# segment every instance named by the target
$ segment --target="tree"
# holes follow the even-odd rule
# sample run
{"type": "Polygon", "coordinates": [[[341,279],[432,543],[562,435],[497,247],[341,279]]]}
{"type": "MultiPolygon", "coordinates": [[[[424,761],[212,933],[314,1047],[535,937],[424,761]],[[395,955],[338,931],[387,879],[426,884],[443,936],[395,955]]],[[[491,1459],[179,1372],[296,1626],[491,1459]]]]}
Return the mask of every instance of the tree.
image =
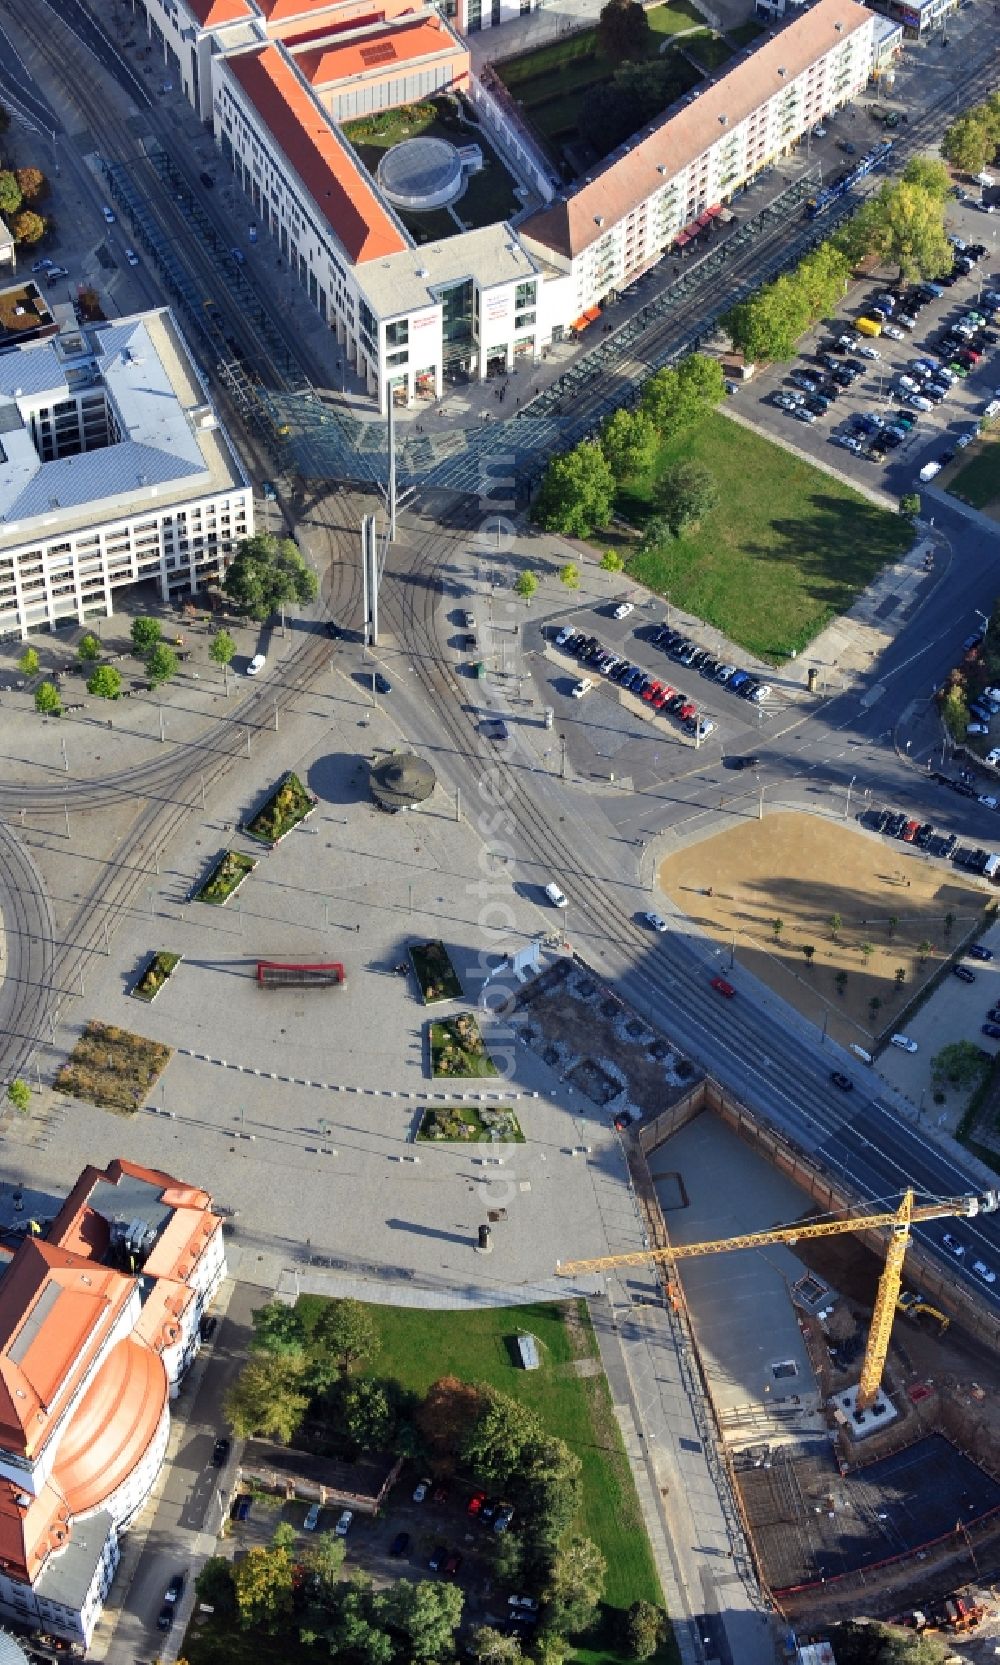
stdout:
{"type": "Polygon", "coordinates": [[[771,929],[776,943],[779,940],[785,928],[785,923],[783,918],[777,917],[771,920],[771,929]]]}
{"type": "Polygon", "coordinates": [[[45,219],[34,211],[22,209],[11,220],[10,227],[16,243],[32,246],[38,243],[45,234],[47,227],[45,219]]]}
{"type": "Polygon", "coordinates": [[[925,938],[918,944],[917,949],[919,960],[919,964],[921,968],[925,965],[927,959],[934,951],[934,945],[930,940],[925,938]]]}
{"type": "Polygon", "coordinates": [[[343,1652],[355,1654],[367,1665],[390,1665],[395,1651],[392,1638],[372,1622],[372,1594],[369,1581],[357,1577],[339,1598],[335,1622],[329,1634],[332,1655],[343,1652]]]}
{"type": "Polygon", "coordinates": [[[206,1561],[195,1578],[195,1588],[199,1601],[214,1608],[217,1615],[222,1617],[235,1614],[236,1601],[232,1575],[233,1563],[226,1557],[217,1554],[206,1561]]]}
{"type": "Polygon", "coordinates": [[[801,950],[806,959],[807,965],[811,970],[814,958],[816,950],[814,945],[808,944],[802,945],[801,950]]]}
{"type": "Polygon", "coordinates": [[[239,1437],[263,1436],[288,1443],[301,1422],[310,1400],[303,1383],[304,1360],[290,1355],[279,1356],[262,1353],[252,1355],[224,1397],[225,1414],[239,1437]]]}
{"type": "Polygon", "coordinates": [[[396,1410],[387,1383],[363,1378],[349,1384],[340,1396],[340,1419],[343,1430],[363,1450],[387,1451],[391,1448],[396,1425],[396,1410]]]}
{"type": "Polygon", "coordinates": [[[600,564],[601,569],[610,574],[622,573],[625,567],[625,560],[618,552],[608,549],[603,555],[600,564]]]}
{"type": "Polygon", "coordinates": [[[592,1541],[573,1535],[558,1551],[552,1561],[544,1594],[547,1605],[547,1620],[552,1629],[561,1634],[574,1635],[586,1630],[593,1621],[603,1591],[606,1566],[604,1557],[592,1541]]]}
{"type": "Polygon", "coordinates": [[[869,941],[865,941],[860,946],[860,952],[867,966],[875,950],[874,944],[869,941]]]}
{"type": "Polygon", "coordinates": [[[578,590],[580,580],[579,567],[574,563],[568,563],[559,570],[559,579],[568,590],[578,590]]]}
{"type": "Polygon", "coordinates": [[[946,934],[950,935],[955,923],[955,915],[951,912],[947,912],[944,918],[944,927],[946,934]]]}
{"type": "Polygon", "coordinates": [[[960,681],[953,681],[943,692],[940,699],[941,715],[952,736],[957,742],[964,743],[967,727],[971,719],[963,685],[960,681]]]}
{"type": "Polygon", "coordinates": [[[952,1651],[948,1639],[925,1633],[917,1633],[876,1620],[856,1619],[834,1625],[829,1633],[829,1639],[839,1665],[942,1665],[952,1651]]]}
{"type": "Polygon", "coordinates": [[[15,169],[15,178],[23,200],[29,203],[41,199],[47,194],[49,187],[47,178],[36,166],[15,169]]]}
{"type": "Polygon", "coordinates": [[[902,176],[904,182],[921,187],[930,195],[938,199],[943,203],[948,197],[951,187],[951,178],[947,166],[939,159],[929,156],[915,156],[907,163],[902,176]]]}
{"type": "Polygon", "coordinates": [[[905,493],[900,499],[899,510],[901,516],[914,520],[919,517],[921,502],[918,492],[905,493]]]}
{"type": "Polygon", "coordinates": [[[836,311],[844,297],[850,276],[850,263],[844,253],[830,241],[823,243],[800,262],[794,275],[812,320],[825,317],[836,311]]]}
{"type": "Polygon", "coordinates": [[[641,411],[649,418],[657,434],[665,436],[672,431],[680,396],[677,369],[668,367],[656,372],[643,383],[641,394],[641,411]]]}
{"type": "Polygon", "coordinates": [[[151,683],[157,685],[169,680],[177,673],[180,663],[176,653],[166,644],[161,643],[152,649],[146,661],[146,667],[151,683]]]}
{"type": "Polygon", "coordinates": [[[968,1041],[959,1041],[944,1046],[931,1059],[931,1081],[937,1086],[949,1086],[959,1090],[971,1088],[978,1084],[987,1065],[983,1053],[975,1043],[968,1041]]]}
{"type": "Polygon", "coordinates": [[[637,1660],[644,1660],[653,1656],[666,1639],[668,1626],[665,1611],[654,1604],[640,1599],[633,1603],[625,1615],[623,1626],[625,1644],[631,1656],[637,1660]]]}
{"type": "Polygon", "coordinates": [[[239,1624],[245,1630],[262,1630],[268,1633],[276,1632],[293,1609],[293,1564],[287,1550],[254,1546],[248,1549],[243,1557],[233,1564],[232,1576],[239,1624]]]}
{"type": "Polygon", "coordinates": [[[14,1109],[22,1114],[26,1114],[30,1108],[31,1098],[31,1091],[27,1084],[21,1079],[16,1079],[9,1084],[7,1091],[7,1098],[14,1109]]]}
{"type": "Polygon", "coordinates": [[[533,510],[534,519],[547,530],[581,538],[608,524],[614,505],[615,481],[601,445],[593,441],[584,441],[569,452],[553,457],[548,464],[533,510]]]}
{"type": "Polygon", "coordinates": [[[538,589],[538,580],[533,571],[525,570],[518,575],[513,587],[515,593],[527,603],[530,603],[538,589]]]}
{"type": "Polygon", "coordinates": [[[122,679],[120,674],[114,666],[98,666],[91,675],[87,683],[88,692],[93,696],[108,699],[117,699],[121,693],[122,679]]]}
{"type": "Polygon", "coordinates": [[[827,922],[829,927],[832,939],[836,941],[843,924],[842,916],[838,913],[834,913],[829,917],[827,922]]]}
{"type": "Polygon", "coordinates": [[[504,1482],[519,1468],[524,1448],[541,1440],[544,1434],[538,1418],[528,1407],[493,1388],[483,1386],[482,1391],[482,1407],[477,1421],[468,1432],[462,1447],[464,1464],[485,1480],[504,1482]]]}
{"type": "Polygon", "coordinates": [[[898,967],[894,972],[894,981],[896,985],[897,992],[901,992],[906,982],[906,969],[903,967],[898,967]]]}
{"type": "Polygon", "coordinates": [[[689,527],[695,526],[719,504],[720,494],[716,479],[709,469],[698,462],[681,460],[665,470],[658,481],[656,491],[657,506],[669,524],[674,534],[678,536],[689,527]]]}
{"type": "Polygon", "coordinates": [[[224,675],[236,652],[236,643],[230,634],[224,630],[214,632],[209,649],[209,658],[224,669],[224,675]]]}
{"type": "Polygon", "coordinates": [[[253,1311],[252,1315],[253,1335],[251,1346],[253,1352],[265,1352],[276,1356],[287,1355],[302,1356],[305,1351],[306,1337],[302,1320],[296,1308],[275,1300],[253,1311]]]}
{"type": "Polygon", "coordinates": [[[643,386],[641,411],[652,422],[655,432],[665,437],[694,425],[723,398],[725,380],[721,364],[717,359],[695,353],[682,360],[679,365],[656,372],[643,386]]]}
{"type": "Polygon", "coordinates": [[[95,635],[88,633],[82,637],[77,649],[77,657],[84,663],[96,661],[101,655],[101,643],[95,635]]]}
{"type": "Polygon", "coordinates": [[[516,1665],[524,1658],[517,1636],[507,1636],[489,1626],[480,1626],[473,1630],[469,1639],[469,1648],[473,1658],[477,1659],[483,1665],[516,1665]]]}
{"type": "Polygon", "coordinates": [[[143,657],[156,647],[161,640],[162,632],[160,623],[157,619],[147,616],[138,616],[132,621],[131,638],[136,656],[143,657]]]}
{"type": "Polygon", "coordinates": [[[589,91],[587,109],[587,133],[594,147],[600,154],[606,154],[655,117],[688,88],[685,67],[672,53],[651,61],[622,63],[609,81],[603,81],[589,91]]]}
{"type": "Polygon", "coordinates": [[[451,1655],[454,1635],[461,1622],[464,1600],[463,1591],[450,1580],[413,1582],[401,1580],[377,1593],[373,1602],[373,1617],[392,1630],[402,1633],[408,1640],[407,1658],[411,1660],[435,1660],[451,1655]]]}
{"type": "Polygon", "coordinates": [[[281,606],[294,602],[305,605],[313,601],[318,591],[316,576],[307,565],[293,540],[264,533],[241,541],[224,580],[223,587],[240,611],[261,622],[269,618],[281,606]]]}
{"type": "Polygon", "coordinates": [[[29,646],[23,652],[18,662],[18,667],[24,675],[30,677],[36,675],[40,668],[40,660],[36,649],[29,646]]]}
{"type": "Polygon", "coordinates": [[[848,975],[846,971],[841,970],[836,973],[835,982],[839,995],[843,996],[845,992],[848,980],[848,975]]]}
{"type": "Polygon", "coordinates": [[[600,12],[597,33],[598,44],[606,57],[616,64],[626,61],[637,61],[645,57],[650,36],[650,26],[644,10],[635,0],[608,0],[600,12]]]}
{"type": "Polygon", "coordinates": [[[312,1597],[328,1602],[338,1593],[346,1550],[345,1540],[330,1531],[317,1535],[299,1558],[307,1576],[312,1597]]]}
{"type": "Polygon", "coordinates": [[[656,448],[657,432],[651,417],[643,407],[633,410],[618,408],[606,422],[601,432],[601,447],[615,480],[620,481],[645,471],[652,463],[656,448]]]}
{"type": "Polygon", "coordinates": [[[11,217],[20,209],[22,199],[20,190],[14,173],[3,168],[0,172],[0,214],[7,218],[11,217]]]}
{"type": "Polygon", "coordinates": [[[470,1428],[475,1424],[483,1407],[482,1390],[453,1376],[446,1376],[432,1384],[416,1411],[415,1422],[429,1455],[438,1468],[447,1470],[452,1467],[470,1428]]]}
{"type": "Polygon", "coordinates": [[[979,112],[981,107],[975,107],[958,118],[946,131],[942,139],[940,148],[944,158],[958,170],[973,175],[981,172],[995,154],[996,144],[988,123],[979,112]]]}
{"type": "Polygon", "coordinates": [[[838,234],[838,240],[855,259],[876,253],[882,261],[899,267],[901,278],[908,282],[947,271],[953,262],[953,250],[947,239],[944,222],[944,203],[921,186],[900,181],[894,184],[885,183],[875,197],[870,198],[838,234]]]}
{"type": "Polygon", "coordinates": [[[272,1535],[271,1544],[272,1548],[283,1549],[290,1552],[295,1546],[298,1535],[294,1526],[289,1521],[279,1520],[272,1535]]]}
{"type": "Polygon", "coordinates": [[[35,691],[34,700],[36,710],[39,714],[59,716],[62,710],[60,695],[55,685],[48,681],[43,681],[35,691]]]}
{"type": "Polygon", "coordinates": [[[554,1550],[572,1523],[579,1509],[581,1461],[562,1439],[546,1437],[522,1447],[516,1478],[522,1511],[522,1536],[529,1538],[532,1544],[554,1550]]]}
{"type": "Polygon", "coordinates": [[[311,1342],[313,1348],[326,1354],[335,1360],[341,1373],[346,1374],[355,1363],[372,1359],[378,1354],[381,1344],[376,1322],[369,1307],[353,1298],[328,1300],[312,1329],[311,1342]]]}
{"type": "Polygon", "coordinates": [[[891,941],[899,924],[899,917],[893,914],[888,916],[887,923],[888,934],[891,941]]]}
{"type": "Polygon", "coordinates": [[[722,320],[735,346],[742,351],[747,362],[788,360],[795,356],[797,340],[811,321],[808,293],[795,282],[794,274],[787,274],[731,309],[722,320]]]}

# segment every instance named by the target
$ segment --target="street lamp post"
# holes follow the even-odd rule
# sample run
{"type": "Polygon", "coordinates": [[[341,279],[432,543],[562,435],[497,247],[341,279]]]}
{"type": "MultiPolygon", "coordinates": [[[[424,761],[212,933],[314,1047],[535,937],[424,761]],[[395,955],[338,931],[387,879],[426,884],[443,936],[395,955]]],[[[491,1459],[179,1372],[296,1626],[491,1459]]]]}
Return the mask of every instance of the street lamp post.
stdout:
{"type": "Polygon", "coordinates": [[[847,791],[844,818],[848,820],[850,811],[850,805],[852,790],[857,777],[855,775],[850,778],[847,791]]]}
{"type": "Polygon", "coordinates": [[[559,737],[561,749],[561,765],[560,770],[561,778],[565,781],[566,775],[566,738],[565,734],[560,734],[559,737]]]}

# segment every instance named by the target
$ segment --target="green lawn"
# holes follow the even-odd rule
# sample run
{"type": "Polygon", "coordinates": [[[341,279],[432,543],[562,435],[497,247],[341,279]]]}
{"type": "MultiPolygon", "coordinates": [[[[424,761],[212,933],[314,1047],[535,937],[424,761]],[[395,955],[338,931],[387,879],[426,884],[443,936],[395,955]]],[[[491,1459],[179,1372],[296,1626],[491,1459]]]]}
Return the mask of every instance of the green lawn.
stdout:
{"type": "Polygon", "coordinates": [[[749,19],[736,27],[727,31],[728,38],[738,47],[744,47],[750,45],[765,32],[765,26],[753,19],[749,19]]]}
{"type": "Polygon", "coordinates": [[[619,492],[618,510],[640,528],[650,516],[655,482],[665,467],[683,458],[702,462],[715,476],[723,501],[697,529],[650,552],[631,556],[628,573],[676,606],[707,620],[732,640],[775,665],[804,648],[828,621],[845,611],[888,560],[898,557],[913,541],[909,524],[754,432],[714,412],[700,424],[663,445],[648,475],[630,480],[619,492]]]}
{"type": "MultiPolygon", "coordinates": [[[[598,1544],[607,1560],[606,1607],[620,1610],[641,1597],[662,1604],[662,1596],[605,1376],[575,1374],[574,1360],[597,1358],[597,1345],[584,1301],[507,1308],[450,1311],[372,1306],[383,1346],[366,1373],[374,1378],[390,1378],[420,1394],[443,1375],[486,1382],[532,1407],[550,1433],[567,1441],[582,1462],[582,1530],[598,1544]],[[521,1329],[537,1337],[542,1364],[538,1371],[526,1372],[512,1362],[511,1341],[521,1329]]],[[[619,1656],[598,1646],[576,1656],[590,1665],[615,1665],[619,1656]]],[[[303,1295],[298,1309],[316,1309],[322,1298],[303,1295]]]]}
{"type": "Polygon", "coordinates": [[[733,55],[733,50],[724,37],[712,34],[709,30],[684,38],[682,48],[709,72],[714,71],[727,62],[733,55]]]}
{"type": "Polygon", "coordinates": [[[1000,437],[992,436],[982,444],[980,452],[958,472],[948,488],[950,493],[974,507],[981,509],[1000,498],[1000,437]]]}
{"type": "MultiPolygon", "coordinates": [[[[475,229],[514,215],[522,205],[514,193],[515,183],[480,130],[445,120],[437,107],[429,102],[392,109],[344,124],[343,131],[368,171],[374,176],[384,153],[394,145],[414,136],[440,137],[453,144],[478,142],[483,156],[483,170],[470,176],[464,193],[453,206],[462,223],[475,229]]],[[[458,234],[460,228],[446,210],[426,214],[402,214],[405,223],[420,243],[458,234]]]]}
{"type": "Polygon", "coordinates": [[[685,0],[674,0],[674,3],[658,6],[648,11],[646,15],[653,34],[664,36],[680,33],[690,28],[701,28],[704,24],[704,19],[693,5],[687,4],[685,0]]]}

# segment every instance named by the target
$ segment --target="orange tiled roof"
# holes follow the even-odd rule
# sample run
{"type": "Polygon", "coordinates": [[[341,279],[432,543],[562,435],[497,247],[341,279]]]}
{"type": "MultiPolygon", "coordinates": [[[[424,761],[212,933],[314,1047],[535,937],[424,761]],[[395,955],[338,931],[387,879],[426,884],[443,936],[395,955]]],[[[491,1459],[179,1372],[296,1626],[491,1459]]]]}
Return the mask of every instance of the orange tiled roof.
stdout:
{"type": "Polygon", "coordinates": [[[873,13],[853,0],[819,0],[648,135],[635,143],[628,154],[611,163],[565,202],[557,202],[529,217],[522,225],[523,234],[569,259],[584,251],[664,183],[706,152],[712,144],[828,52],[873,18],[873,13]]]}
{"type": "Polygon", "coordinates": [[[255,0],[260,12],[269,23],[280,23],[299,18],[312,18],[313,14],[328,11],[335,14],[336,8],[335,0],[255,0]]]}
{"type": "Polygon", "coordinates": [[[184,7],[204,27],[212,27],[252,17],[254,13],[252,7],[247,0],[183,0],[184,7]]]}
{"type": "Polygon", "coordinates": [[[357,40],[294,53],[296,64],[311,85],[319,87],[344,80],[353,76],[391,71],[396,65],[445,52],[463,55],[468,64],[468,55],[438,18],[408,24],[403,20],[386,31],[357,40]]]}
{"type": "Polygon", "coordinates": [[[366,175],[347,150],[279,47],[271,45],[228,58],[227,66],[282,153],[294,169],[352,261],[357,264],[401,252],[409,246],[377,198],[366,175]]]}
{"type": "Polygon", "coordinates": [[[161,1359],[137,1338],[129,1336],[118,1343],[107,1356],[59,1444],[52,1478],[73,1517],[96,1509],[123,1483],[140,1461],[154,1438],[168,1395],[167,1375],[161,1359]]]}
{"type": "Polygon", "coordinates": [[[70,1530],[68,1511],[60,1491],[50,1481],[32,1498],[10,1482],[3,1480],[0,1484],[0,1567],[16,1578],[34,1580],[51,1551],[65,1546],[70,1530]]]}

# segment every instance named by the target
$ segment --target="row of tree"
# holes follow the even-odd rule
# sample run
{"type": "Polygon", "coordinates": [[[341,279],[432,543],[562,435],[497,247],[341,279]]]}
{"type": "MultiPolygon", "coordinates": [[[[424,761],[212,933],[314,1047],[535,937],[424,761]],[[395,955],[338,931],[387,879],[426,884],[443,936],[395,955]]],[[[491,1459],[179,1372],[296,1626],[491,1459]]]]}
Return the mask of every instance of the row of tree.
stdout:
{"type": "Polygon", "coordinates": [[[47,222],[38,211],[38,206],[48,193],[49,185],[45,175],[35,166],[22,168],[0,167],[0,215],[8,225],[16,243],[30,246],[38,242],[47,230],[47,222]]]}
{"type": "Polygon", "coordinates": [[[986,101],[967,110],[948,127],[941,142],[942,155],[957,169],[975,176],[995,162],[1000,144],[1000,93],[994,93],[986,101]]]}
{"type": "MultiPolygon", "coordinates": [[[[649,471],[662,445],[701,420],[724,396],[724,376],[718,360],[694,353],[675,366],[658,371],[643,384],[639,404],[634,409],[619,409],[608,418],[596,440],[589,440],[550,460],[533,508],[534,519],[547,530],[583,538],[611,522],[617,490],[624,481],[649,471]]],[[[708,511],[718,499],[709,472],[694,464],[680,463],[662,477],[661,533],[675,532],[708,511]]]]}
{"type": "Polygon", "coordinates": [[[812,325],[836,311],[845,295],[852,269],[862,260],[873,255],[886,264],[897,266],[904,281],[936,276],[952,267],[953,251],[945,233],[945,206],[951,181],[946,166],[935,158],[913,157],[899,182],[884,184],[833,237],[804,258],[795,269],[762,288],[727,312],[722,321],[734,344],[749,362],[787,361],[796,355],[799,338],[812,325]]]}

